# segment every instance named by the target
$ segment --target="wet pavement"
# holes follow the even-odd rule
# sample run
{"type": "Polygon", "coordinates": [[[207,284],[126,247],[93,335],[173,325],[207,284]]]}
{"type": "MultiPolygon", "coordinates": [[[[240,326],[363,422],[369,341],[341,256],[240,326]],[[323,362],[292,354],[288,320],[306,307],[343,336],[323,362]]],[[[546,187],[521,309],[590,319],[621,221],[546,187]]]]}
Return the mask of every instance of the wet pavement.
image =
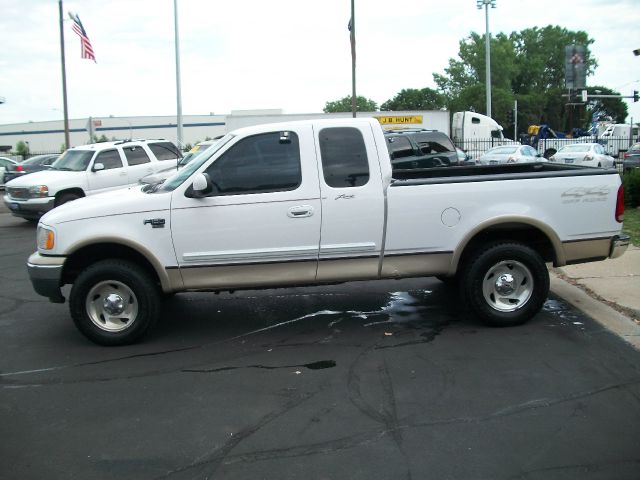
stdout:
{"type": "Polygon", "coordinates": [[[638,479],[640,473],[640,353],[559,298],[551,297],[538,317],[522,327],[501,329],[483,327],[460,306],[455,291],[434,279],[370,282],[320,287],[238,292],[234,294],[181,294],[166,302],[159,325],[143,344],[116,348],[97,347],[76,332],[65,305],[54,305],[32,293],[23,263],[34,246],[34,225],[0,214],[0,327],[0,478],[165,479],[397,479],[638,479]]]}

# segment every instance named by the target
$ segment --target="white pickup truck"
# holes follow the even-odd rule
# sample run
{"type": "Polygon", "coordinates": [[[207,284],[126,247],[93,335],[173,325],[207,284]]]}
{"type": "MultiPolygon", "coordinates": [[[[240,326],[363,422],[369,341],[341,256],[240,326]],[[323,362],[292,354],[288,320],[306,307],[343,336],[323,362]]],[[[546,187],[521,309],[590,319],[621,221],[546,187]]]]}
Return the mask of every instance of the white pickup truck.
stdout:
{"type": "Polygon", "coordinates": [[[37,233],[38,251],[28,259],[28,269],[35,291],[55,302],[64,302],[61,287],[72,283],[69,302],[72,319],[83,334],[95,342],[107,345],[131,343],[143,337],[159,315],[163,294],[185,291],[218,291],[310,285],[362,280],[431,276],[460,281],[460,290],[474,313],[491,325],[515,325],[527,321],[540,310],[548,294],[549,280],[546,262],[560,265],[619,257],[626,249],[629,239],[621,234],[623,203],[619,175],[609,170],[542,163],[504,166],[458,166],[393,172],[383,131],[375,119],[331,119],[253,126],[227,135],[162,184],[141,186],[85,198],[58,207],[41,218],[37,233]]]}

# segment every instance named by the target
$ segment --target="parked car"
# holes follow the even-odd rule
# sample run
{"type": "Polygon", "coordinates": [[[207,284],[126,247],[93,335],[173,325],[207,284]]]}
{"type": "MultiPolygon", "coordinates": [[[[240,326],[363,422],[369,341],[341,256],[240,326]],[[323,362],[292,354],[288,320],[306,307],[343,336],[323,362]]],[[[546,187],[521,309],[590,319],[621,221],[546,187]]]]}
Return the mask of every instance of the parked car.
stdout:
{"type": "Polygon", "coordinates": [[[179,150],[172,142],[164,140],[134,140],[129,141],[103,142],[70,148],[55,161],[49,169],[33,173],[10,181],[6,186],[6,195],[2,198],[13,215],[30,220],[36,220],[48,211],[67,202],[83,197],[136,184],[143,176],[163,169],[168,165],[174,165],[181,156],[179,150]]]}
{"type": "Polygon", "coordinates": [[[528,145],[505,145],[492,148],[487,151],[478,158],[478,163],[482,165],[502,164],[523,163],[540,162],[541,158],[536,150],[532,147],[528,145]]]}
{"type": "Polygon", "coordinates": [[[626,172],[630,171],[636,168],[640,168],[640,142],[632,145],[629,149],[624,155],[623,164],[623,170],[626,172]]]}
{"type": "Polygon", "coordinates": [[[575,143],[563,147],[550,157],[551,162],[606,168],[615,168],[615,163],[614,158],[606,154],[603,146],[597,143],[575,143]]]}
{"type": "Polygon", "coordinates": [[[4,183],[29,173],[43,170],[49,167],[53,162],[59,158],[59,154],[47,154],[43,155],[38,155],[27,159],[14,165],[10,165],[5,169],[4,176],[4,183]]]}
{"type": "Polygon", "coordinates": [[[16,161],[6,157],[0,157],[0,186],[4,186],[5,185],[4,178],[5,171],[18,163],[16,161]]]}
{"type": "Polygon", "coordinates": [[[458,154],[452,141],[445,133],[433,130],[412,129],[394,130],[385,132],[385,136],[393,170],[417,169],[454,166],[459,164],[458,154]]]}
{"type": "Polygon", "coordinates": [[[458,159],[458,164],[461,165],[474,165],[477,163],[471,158],[473,157],[460,148],[455,146],[458,159]]]}
{"type": "Polygon", "coordinates": [[[183,158],[178,161],[176,165],[145,176],[140,179],[138,183],[142,185],[155,184],[161,183],[174,174],[178,170],[182,168],[186,165],[198,154],[217,142],[217,140],[210,140],[201,142],[195,145],[183,158]]]}

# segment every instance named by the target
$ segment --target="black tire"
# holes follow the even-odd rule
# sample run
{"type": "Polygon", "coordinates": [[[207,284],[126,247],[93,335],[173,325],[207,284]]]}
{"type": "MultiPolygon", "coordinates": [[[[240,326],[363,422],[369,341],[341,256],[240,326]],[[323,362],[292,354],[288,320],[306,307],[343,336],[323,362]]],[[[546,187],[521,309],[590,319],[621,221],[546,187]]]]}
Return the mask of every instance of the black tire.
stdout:
{"type": "Polygon", "coordinates": [[[160,293],[156,284],[147,272],[134,263],[121,260],[104,260],[91,265],[78,276],[71,290],[69,302],[71,315],[76,326],[89,340],[101,345],[124,345],[134,343],[141,339],[154,325],[159,315],[160,303],[160,293]],[[109,303],[106,298],[112,299],[109,303]]]}
{"type": "Polygon", "coordinates": [[[550,159],[550,157],[557,153],[557,150],[553,149],[554,148],[549,148],[543,153],[543,157],[548,160],[550,159]]]}
{"type": "Polygon", "coordinates": [[[463,298],[474,313],[485,323],[489,325],[503,327],[523,324],[537,314],[541,309],[548,296],[549,288],[549,274],[544,261],[537,252],[524,244],[516,243],[492,243],[479,248],[464,266],[460,285],[463,298]]]}
{"type": "Polygon", "coordinates": [[[56,207],[68,202],[81,198],[79,194],[72,193],[68,192],[70,193],[64,193],[62,194],[56,199],[55,204],[56,207]]]}

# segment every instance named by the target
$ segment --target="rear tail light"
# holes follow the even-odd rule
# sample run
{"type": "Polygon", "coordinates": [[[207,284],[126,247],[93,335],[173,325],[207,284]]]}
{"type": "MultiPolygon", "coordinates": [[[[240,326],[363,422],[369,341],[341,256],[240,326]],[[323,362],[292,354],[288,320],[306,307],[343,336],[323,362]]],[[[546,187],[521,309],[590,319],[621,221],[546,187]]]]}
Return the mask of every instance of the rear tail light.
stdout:
{"type": "Polygon", "coordinates": [[[509,157],[508,158],[507,163],[516,163],[516,158],[511,156],[509,157]]]}
{"type": "Polygon", "coordinates": [[[21,165],[17,165],[15,168],[16,171],[19,172],[23,172],[25,171],[23,166],[21,165]]]}
{"type": "Polygon", "coordinates": [[[585,161],[590,161],[594,159],[595,158],[591,155],[586,155],[584,158],[585,161]]]}
{"type": "Polygon", "coordinates": [[[624,153],[624,157],[625,159],[629,157],[631,155],[628,153],[624,153]]]}
{"type": "Polygon", "coordinates": [[[625,211],[624,202],[624,187],[621,185],[618,190],[616,206],[615,213],[615,218],[618,223],[622,223],[624,219],[624,209],[625,211]]]}

